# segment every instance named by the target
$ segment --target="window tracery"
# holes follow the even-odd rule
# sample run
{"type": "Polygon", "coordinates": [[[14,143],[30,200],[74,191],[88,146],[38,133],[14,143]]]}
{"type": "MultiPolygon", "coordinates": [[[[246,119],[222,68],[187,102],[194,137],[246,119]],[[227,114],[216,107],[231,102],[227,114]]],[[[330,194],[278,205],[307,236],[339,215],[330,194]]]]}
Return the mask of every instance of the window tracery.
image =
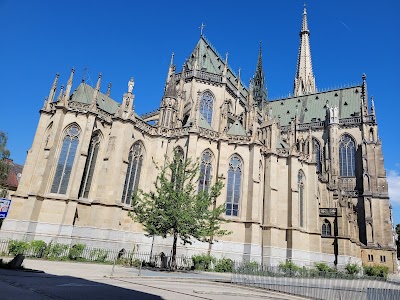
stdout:
{"type": "Polygon", "coordinates": [[[204,191],[208,191],[211,185],[212,173],[212,162],[213,156],[210,150],[205,150],[202,155],[201,159],[200,170],[199,183],[198,190],[199,192],[204,191]]]}
{"type": "Polygon", "coordinates": [[[212,94],[209,92],[207,91],[203,93],[200,102],[200,112],[206,121],[211,125],[213,112],[213,104],[214,100],[212,94]]]}
{"type": "Polygon", "coordinates": [[[67,189],[73,165],[76,152],[79,142],[79,138],[80,130],[77,125],[71,125],[65,132],[57,165],[51,189],[51,193],[66,194],[67,189]]]}
{"type": "Polygon", "coordinates": [[[226,216],[238,216],[240,199],[241,188],[242,174],[243,163],[240,157],[236,154],[231,157],[229,164],[228,176],[227,187],[226,212],[226,216]]]}
{"type": "Polygon", "coordinates": [[[343,136],[342,134],[339,144],[339,156],[340,176],[343,177],[355,177],[355,142],[349,135],[345,134],[343,136]]]}
{"type": "Polygon", "coordinates": [[[141,170],[143,162],[144,151],[143,146],[141,142],[136,142],[132,147],[130,151],[128,159],[128,163],[126,175],[123,192],[121,202],[126,204],[130,204],[132,195],[133,192],[137,191],[140,178],[141,170]]]}

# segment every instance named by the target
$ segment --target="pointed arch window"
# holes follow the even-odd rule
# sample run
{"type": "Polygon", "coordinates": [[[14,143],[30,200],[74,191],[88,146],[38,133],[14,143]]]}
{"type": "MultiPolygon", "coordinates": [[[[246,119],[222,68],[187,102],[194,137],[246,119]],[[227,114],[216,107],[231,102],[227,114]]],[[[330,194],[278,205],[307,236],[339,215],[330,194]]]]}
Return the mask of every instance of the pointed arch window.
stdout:
{"type": "Polygon", "coordinates": [[[343,177],[355,177],[355,143],[354,141],[349,135],[345,134],[346,135],[342,135],[339,144],[339,156],[340,176],[343,177]]]}
{"type": "Polygon", "coordinates": [[[213,104],[214,100],[212,94],[209,92],[207,91],[203,93],[200,102],[200,112],[206,121],[211,125],[213,112],[213,104]]]}
{"type": "Polygon", "coordinates": [[[304,226],[304,194],[305,178],[304,173],[300,170],[298,174],[298,188],[299,206],[299,226],[302,227],[304,226]]]}
{"type": "Polygon", "coordinates": [[[75,157],[77,148],[79,143],[79,138],[80,130],[77,125],[71,125],[65,132],[57,165],[53,182],[51,189],[51,193],[66,194],[67,189],[75,157]]]}
{"type": "Polygon", "coordinates": [[[314,161],[316,162],[317,172],[321,173],[322,169],[321,154],[321,149],[320,144],[317,139],[313,139],[313,151],[314,161]]]}
{"type": "Polygon", "coordinates": [[[226,216],[238,216],[241,189],[242,173],[243,163],[240,157],[236,154],[231,157],[229,164],[228,175],[227,188],[226,211],[226,216]]]}
{"type": "Polygon", "coordinates": [[[331,236],[331,224],[326,218],[323,222],[322,227],[322,235],[325,236],[331,236]]]}
{"type": "Polygon", "coordinates": [[[198,190],[199,192],[204,191],[208,191],[211,185],[212,171],[212,162],[213,156],[211,152],[212,151],[207,150],[203,152],[201,159],[200,170],[199,183],[198,190]]]}
{"type": "Polygon", "coordinates": [[[136,142],[132,147],[129,153],[127,170],[126,175],[123,192],[121,202],[129,205],[131,202],[132,193],[137,191],[143,162],[144,151],[142,143],[136,142]]]}
{"type": "Polygon", "coordinates": [[[79,192],[79,198],[88,198],[93,178],[95,168],[98,154],[100,145],[100,136],[99,132],[95,132],[92,136],[88,151],[88,155],[86,161],[82,179],[79,192]]]}

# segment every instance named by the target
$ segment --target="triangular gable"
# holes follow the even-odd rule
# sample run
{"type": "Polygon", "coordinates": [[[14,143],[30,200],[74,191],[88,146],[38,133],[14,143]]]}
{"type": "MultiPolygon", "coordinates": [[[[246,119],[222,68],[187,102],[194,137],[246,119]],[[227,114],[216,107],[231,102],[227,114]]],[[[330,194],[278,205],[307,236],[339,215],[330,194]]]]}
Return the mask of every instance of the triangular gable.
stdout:
{"type": "Polygon", "coordinates": [[[230,127],[227,133],[227,134],[231,135],[246,136],[247,136],[246,130],[243,127],[241,123],[237,120],[236,120],[234,124],[230,127]]]}

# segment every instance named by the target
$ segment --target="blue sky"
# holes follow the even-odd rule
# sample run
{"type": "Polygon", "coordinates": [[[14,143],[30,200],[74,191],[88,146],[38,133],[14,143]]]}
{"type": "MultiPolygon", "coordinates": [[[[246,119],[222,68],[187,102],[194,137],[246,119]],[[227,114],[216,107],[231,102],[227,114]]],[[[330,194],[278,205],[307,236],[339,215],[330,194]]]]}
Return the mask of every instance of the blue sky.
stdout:
{"type": "MultiPolygon", "coordinates": [[[[18,163],[24,163],[27,151],[31,146],[42,105],[56,73],[60,72],[60,83],[66,83],[71,67],[76,69],[74,87],[80,82],[84,68],[88,68],[87,81],[95,83],[99,72],[103,73],[102,92],[106,90],[108,82],[112,82],[112,97],[120,102],[131,76],[135,77],[135,105],[138,115],[157,108],[161,98],[171,53],[175,52],[175,60],[178,70],[199,39],[201,22],[205,22],[204,34],[222,55],[229,51],[229,63],[234,70],[241,68],[242,79],[246,84],[253,74],[256,66],[259,41],[263,41],[263,62],[270,98],[277,98],[292,92],[298,49],[302,10],[304,1],[292,0],[268,1],[117,1],[30,1],[0,0],[0,77],[2,118],[0,129],[8,134],[8,145],[13,159],[18,163]]],[[[373,1],[369,0],[355,0],[315,1],[307,1],[313,66],[318,89],[339,87],[360,82],[362,73],[366,73],[369,92],[375,99],[380,136],[383,142],[383,148],[391,195],[395,223],[400,223],[400,159],[395,131],[400,126],[394,122],[399,120],[400,104],[398,93],[398,79],[400,44],[399,40],[400,26],[400,1],[394,0],[373,1]]]]}

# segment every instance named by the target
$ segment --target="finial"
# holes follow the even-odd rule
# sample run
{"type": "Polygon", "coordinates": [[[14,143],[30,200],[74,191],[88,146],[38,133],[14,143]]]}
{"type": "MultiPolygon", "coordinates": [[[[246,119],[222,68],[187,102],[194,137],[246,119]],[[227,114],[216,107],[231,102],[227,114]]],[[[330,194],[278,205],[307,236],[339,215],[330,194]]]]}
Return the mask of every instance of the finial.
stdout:
{"type": "Polygon", "coordinates": [[[228,58],[229,54],[230,53],[226,52],[225,63],[227,66],[228,62],[228,58]]]}
{"type": "Polygon", "coordinates": [[[203,34],[203,30],[206,25],[202,22],[201,26],[199,27],[200,29],[200,35],[202,38],[203,34]]]}
{"type": "Polygon", "coordinates": [[[306,3],[304,3],[304,5],[303,14],[307,14],[306,9],[306,3]]]}
{"type": "Polygon", "coordinates": [[[96,86],[96,90],[100,90],[101,79],[102,77],[102,73],[100,73],[98,77],[98,80],[96,86]]]}
{"type": "Polygon", "coordinates": [[[174,60],[174,53],[173,51],[171,55],[170,66],[174,65],[173,64],[174,60]]]}
{"type": "Polygon", "coordinates": [[[57,102],[60,102],[62,99],[63,95],[64,85],[61,85],[60,91],[59,95],[57,99],[57,102]]]}
{"type": "Polygon", "coordinates": [[[366,75],[364,72],[362,75],[362,80],[365,81],[366,81],[367,76],[366,75]]]}
{"type": "Polygon", "coordinates": [[[106,95],[107,96],[109,97],[111,92],[112,83],[110,82],[108,85],[106,95]]]}
{"type": "Polygon", "coordinates": [[[87,73],[87,69],[89,68],[85,67],[84,70],[82,77],[82,83],[86,82],[85,81],[85,78],[87,73]]]}
{"type": "Polygon", "coordinates": [[[132,93],[132,91],[134,87],[134,79],[132,76],[128,83],[128,93],[132,93]]]}

